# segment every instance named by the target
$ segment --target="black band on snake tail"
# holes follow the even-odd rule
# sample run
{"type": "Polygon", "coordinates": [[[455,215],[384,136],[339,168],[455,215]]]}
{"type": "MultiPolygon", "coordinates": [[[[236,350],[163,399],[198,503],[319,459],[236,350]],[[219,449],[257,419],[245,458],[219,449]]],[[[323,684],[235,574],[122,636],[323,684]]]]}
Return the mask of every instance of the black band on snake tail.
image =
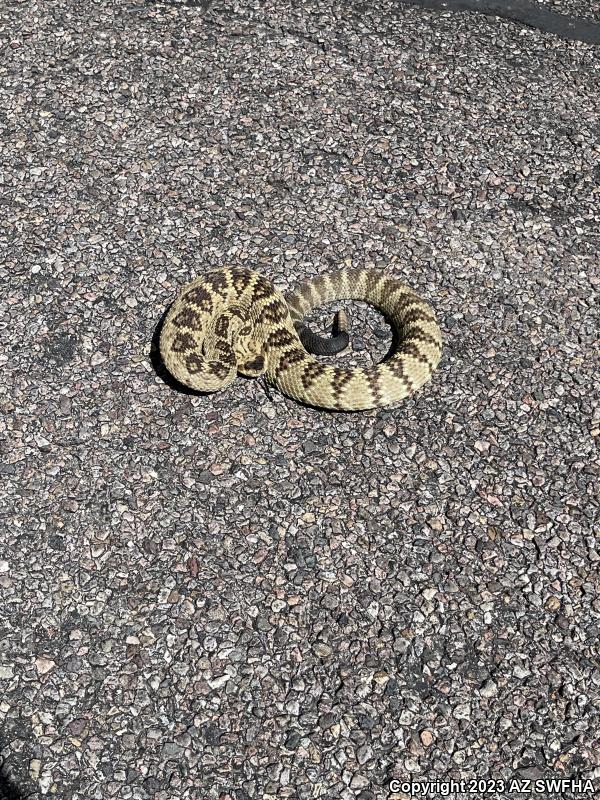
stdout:
{"type": "Polygon", "coordinates": [[[350,340],[348,329],[348,319],[346,314],[342,309],[336,313],[332,329],[332,334],[330,338],[323,337],[315,333],[303,322],[294,322],[296,330],[303,345],[308,352],[314,355],[324,355],[326,356],[337,355],[348,347],[350,340]]]}

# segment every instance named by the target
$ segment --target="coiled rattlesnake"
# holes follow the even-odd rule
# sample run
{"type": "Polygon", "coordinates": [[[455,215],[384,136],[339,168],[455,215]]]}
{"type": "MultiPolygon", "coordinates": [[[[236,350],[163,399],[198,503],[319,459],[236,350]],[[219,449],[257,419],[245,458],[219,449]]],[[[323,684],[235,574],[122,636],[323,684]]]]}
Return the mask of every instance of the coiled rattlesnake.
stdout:
{"type": "Polygon", "coordinates": [[[249,376],[265,374],[266,378],[285,394],[299,401],[318,407],[336,410],[363,410],[393,404],[413,393],[430,378],[441,357],[442,339],[432,308],[408,286],[382,272],[364,269],[345,269],[307,281],[285,297],[261,274],[242,267],[231,267],[208,273],[185,286],[166,315],[160,338],[160,352],[165,365],[175,378],[190,388],[206,392],[216,391],[229,385],[239,373],[249,376]],[[389,319],[400,344],[390,358],[375,366],[343,368],[325,365],[313,357],[301,343],[296,326],[311,309],[328,302],[343,299],[364,300],[379,309],[389,319]]]}

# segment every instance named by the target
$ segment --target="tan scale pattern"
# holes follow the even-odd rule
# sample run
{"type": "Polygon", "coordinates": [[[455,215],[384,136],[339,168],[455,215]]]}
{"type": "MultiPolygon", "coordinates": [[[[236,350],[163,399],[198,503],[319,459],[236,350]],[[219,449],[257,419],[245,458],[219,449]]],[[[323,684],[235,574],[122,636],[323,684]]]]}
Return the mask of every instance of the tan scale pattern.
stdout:
{"type": "Polygon", "coordinates": [[[394,404],[416,391],[430,378],[440,359],[443,339],[432,308],[408,286],[384,273],[375,270],[347,269],[324,275],[300,285],[295,291],[284,297],[267,278],[247,268],[233,267],[219,270],[198,278],[183,288],[165,318],[160,339],[161,356],[167,368],[178,381],[193,389],[210,392],[225,388],[235,379],[237,373],[253,376],[263,375],[286,395],[310,405],[333,410],[364,410],[394,404]],[[398,337],[399,346],[390,358],[375,366],[346,368],[325,365],[305,350],[293,325],[315,307],[336,300],[363,300],[378,308],[389,320],[398,337]]]}

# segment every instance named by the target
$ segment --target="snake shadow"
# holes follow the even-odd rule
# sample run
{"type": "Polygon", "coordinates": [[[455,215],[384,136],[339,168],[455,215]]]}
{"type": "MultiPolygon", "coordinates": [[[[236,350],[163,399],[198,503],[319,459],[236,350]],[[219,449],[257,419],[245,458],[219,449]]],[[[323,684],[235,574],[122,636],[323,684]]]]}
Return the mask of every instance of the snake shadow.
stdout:
{"type": "Polygon", "coordinates": [[[5,764],[0,758],[0,800],[29,800],[35,796],[35,792],[24,793],[17,785],[14,780],[10,777],[6,770],[5,764]]]}

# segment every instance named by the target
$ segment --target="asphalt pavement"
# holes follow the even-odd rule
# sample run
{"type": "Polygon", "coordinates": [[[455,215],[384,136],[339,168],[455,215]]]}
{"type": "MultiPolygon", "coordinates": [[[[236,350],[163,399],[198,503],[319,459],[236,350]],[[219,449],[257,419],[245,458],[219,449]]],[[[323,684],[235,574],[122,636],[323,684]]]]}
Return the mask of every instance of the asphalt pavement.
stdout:
{"type": "MultiPolygon", "coordinates": [[[[0,466],[0,796],[70,800],[404,799],[422,789],[421,796],[521,798],[527,781],[566,780],[541,796],[589,798],[600,786],[599,310],[600,164],[599,50],[589,42],[479,10],[430,9],[397,2],[159,4],[134,0],[74,3],[30,1],[0,6],[0,273],[1,459],[0,466]],[[399,407],[355,414],[325,413],[296,404],[258,380],[239,379],[227,391],[206,397],[180,391],[166,377],[155,348],[160,318],[184,282],[227,263],[259,269],[283,289],[346,263],[383,269],[412,285],[437,310],[445,348],[433,380],[399,407]]],[[[386,355],[391,334],[380,314],[356,302],[349,306],[352,348],[335,363],[370,364],[386,355]]],[[[568,15],[597,36],[600,4],[566,0],[537,4],[551,16],[568,15]]],[[[331,324],[331,308],[310,320],[316,332],[331,324]]]]}

